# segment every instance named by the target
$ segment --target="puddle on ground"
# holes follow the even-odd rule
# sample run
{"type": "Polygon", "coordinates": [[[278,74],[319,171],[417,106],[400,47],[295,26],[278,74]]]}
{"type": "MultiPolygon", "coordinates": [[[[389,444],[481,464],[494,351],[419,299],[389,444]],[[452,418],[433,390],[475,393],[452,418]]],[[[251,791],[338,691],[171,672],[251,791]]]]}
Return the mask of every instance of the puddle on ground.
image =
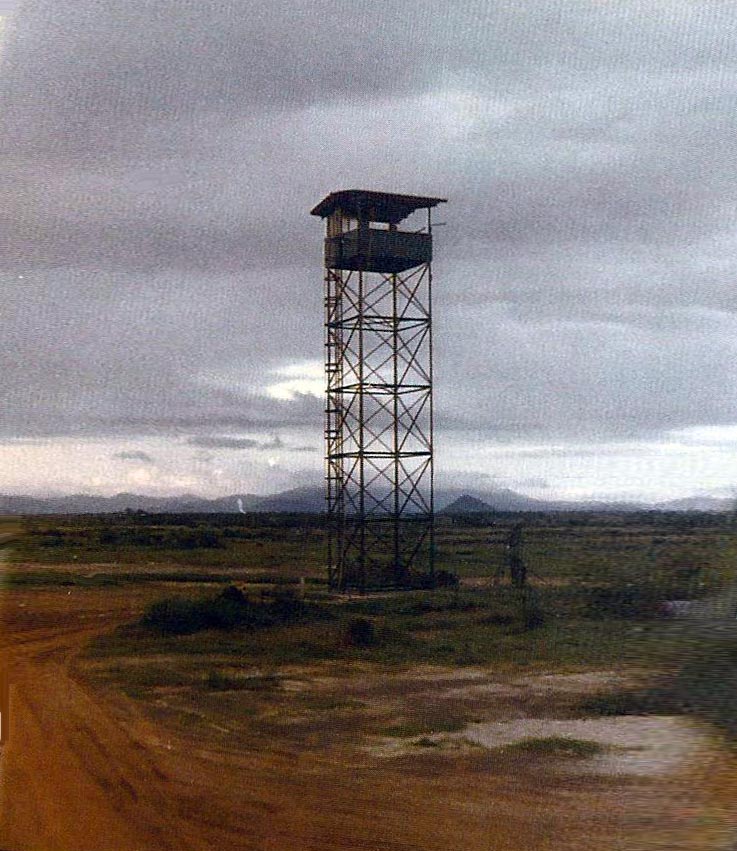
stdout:
{"type": "MultiPolygon", "coordinates": [[[[430,748],[435,752],[456,753],[476,747],[494,750],[529,739],[566,738],[597,743],[605,748],[604,752],[591,757],[565,761],[566,771],[618,776],[660,776],[683,770],[696,764],[710,744],[709,734],[695,723],[676,716],[624,716],[612,718],[576,719],[523,718],[507,721],[472,723],[458,733],[437,733],[409,738],[393,738],[383,737],[366,749],[376,757],[390,758],[425,752],[430,748]]],[[[552,766],[558,761],[554,756],[542,755],[538,759],[552,766]]]]}

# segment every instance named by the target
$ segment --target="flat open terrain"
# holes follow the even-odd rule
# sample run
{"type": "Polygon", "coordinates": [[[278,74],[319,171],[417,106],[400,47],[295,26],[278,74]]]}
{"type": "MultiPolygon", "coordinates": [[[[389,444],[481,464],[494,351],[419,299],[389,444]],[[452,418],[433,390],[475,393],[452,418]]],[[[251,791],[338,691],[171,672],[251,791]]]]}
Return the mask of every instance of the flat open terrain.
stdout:
{"type": "MultiPolygon", "coordinates": [[[[663,592],[716,588],[731,579],[732,532],[721,528],[580,527],[538,526],[525,534],[538,618],[495,576],[501,560],[486,528],[449,526],[440,542],[446,570],[457,561],[464,583],[460,589],[331,602],[319,582],[319,530],[259,528],[235,546],[172,549],[122,540],[128,521],[96,528],[82,520],[34,520],[7,571],[2,596],[2,648],[12,684],[10,737],[3,750],[0,847],[14,851],[86,851],[90,849],[469,849],[732,849],[737,829],[737,765],[717,731],[696,717],[656,711],[610,716],[595,709],[601,696],[647,686],[658,667],[667,670],[680,637],[652,615],[647,587],[642,610],[634,611],[628,585],[645,564],[654,564],[642,586],[658,578],[663,592]],[[164,599],[212,600],[231,582],[245,589],[257,612],[286,612],[268,622],[173,632],[140,623],[150,603],[164,599]],[[287,592],[299,576],[306,576],[306,600],[291,612],[287,592]],[[356,640],[355,621],[372,624],[367,640],[356,640]],[[44,537],[62,542],[41,547],[44,537]]],[[[140,537],[176,534],[174,528],[149,521],[140,537]]]]}

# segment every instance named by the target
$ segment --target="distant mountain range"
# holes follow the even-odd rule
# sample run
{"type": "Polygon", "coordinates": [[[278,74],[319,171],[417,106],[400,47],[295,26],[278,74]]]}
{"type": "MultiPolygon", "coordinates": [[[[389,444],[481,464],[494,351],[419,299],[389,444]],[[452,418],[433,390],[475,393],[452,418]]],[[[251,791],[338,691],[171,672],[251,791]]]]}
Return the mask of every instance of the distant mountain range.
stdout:
{"type": "Polygon", "coordinates": [[[655,503],[598,501],[594,500],[579,502],[556,500],[540,500],[522,495],[507,489],[499,489],[492,492],[471,494],[466,492],[460,493],[451,501],[444,503],[442,497],[448,497],[452,492],[446,491],[438,501],[444,505],[440,512],[447,514],[464,514],[500,511],[520,512],[531,511],[547,512],[551,511],[618,512],[654,511],[711,512],[721,513],[735,510],[735,500],[731,498],[697,496],[655,503]]]}
{"type": "Polygon", "coordinates": [[[319,488],[307,486],[272,495],[238,494],[210,499],[191,494],[173,497],[156,497],[127,493],[120,493],[109,497],[81,494],[62,496],[42,497],[19,495],[0,495],[0,515],[43,514],[80,514],[119,513],[127,510],[154,513],[237,513],[260,512],[304,512],[311,513],[324,511],[325,502],[324,492],[319,488]]]}
{"type": "Polygon", "coordinates": [[[620,512],[650,511],[715,512],[721,513],[733,511],[735,507],[735,499],[699,496],[654,503],[646,503],[594,501],[577,502],[533,499],[507,489],[500,489],[491,493],[473,494],[464,493],[458,496],[441,510],[444,514],[464,514],[500,511],[520,512],[529,511],[547,512],[551,511],[620,512]]]}
{"type": "Polygon", "coordinates": [[[499,488],[491,491],[471,492],[455,488],[442,491],[436,494],[436,504],[441,513],[450,514],[486,513],[497,511],[543,511],[550,510],[554,503],[525,496],[509,489],[499,488]]]}
{"type": "MultiPolygon", "coordinates": [[[[91,514],[123,512],[127,510],[155,513],[226,513],[271,512],[320,513],[324,511],[325,499],[322,487],[309,485],[270,495],[238,494],[212,499],[208,499],[190,494],[174,497],[154,497],[129,493],[121,493],[108,497],[80,494],[64,496],[42,497],[19,495],[0,495],[0,515],[69,514],[91,514]]],[[[535,499],[504,488],[472,493],[456,488],[436,491],[436,507],[442,514],[460,514],[529,511],[640,511],[644,510],[725,512],[734,509],[734,499],[708,497],[693,497],[654,504],[606,502],[602,501],[576,502],[550,501],[535,499]]]]}

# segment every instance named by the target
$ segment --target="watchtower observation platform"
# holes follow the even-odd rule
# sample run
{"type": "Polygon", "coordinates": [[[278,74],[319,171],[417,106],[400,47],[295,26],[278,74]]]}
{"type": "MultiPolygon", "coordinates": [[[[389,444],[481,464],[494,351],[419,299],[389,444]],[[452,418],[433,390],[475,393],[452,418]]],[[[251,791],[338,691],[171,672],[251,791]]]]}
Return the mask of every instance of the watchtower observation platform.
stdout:
{"type": "Polygon", "coordinates": [[[325,266],[329,269],[386,273],[397,273],[432,261],[432,240],[430,210],[447,199],[362,190],[343,190],[330,194],[311,211],[312,215],[327,218],[327,235],[325,241],[325,266]],[[398,224],[420,209],[428,210],[427,226],[415,231],[398,230],[398,224]]]}

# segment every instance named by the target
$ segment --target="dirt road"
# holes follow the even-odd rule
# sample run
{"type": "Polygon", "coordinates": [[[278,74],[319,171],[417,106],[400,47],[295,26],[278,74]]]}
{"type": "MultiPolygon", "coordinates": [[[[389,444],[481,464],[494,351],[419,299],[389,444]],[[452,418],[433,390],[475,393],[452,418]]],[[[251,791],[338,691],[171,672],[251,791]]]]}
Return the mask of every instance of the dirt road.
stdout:
{"type": "Polygon", "coordinates": [[[704,851],[727,847],[728,817],[737,784],[731,764],[712,751],[701,756],[711,761],[709,772],[686,766],[677,777],[627,779],[571,773],[559,774],[554,783],[532,763],[518,765],[515,771],[496,771],[483,751],[455,756],[427,753],[391,760],[375,758],[353,747],[317,754],[270,741],[248,751],[190,739],[145,717],[137,703],[118,694],[95,691],[75,674],[74,660],[90,637],[134,616],[144,602],[141,594],[130,590],[60,590],[4,591],[2,642],[12,681],[10,737],[2,756],[2,811],[0,815],[0,848],[16,851],[140,851],[257,849],[261,851],[331,851],[339,849],[370,849],[374,851],[532,851],[536,849],[655,849],[704,851]]]}

